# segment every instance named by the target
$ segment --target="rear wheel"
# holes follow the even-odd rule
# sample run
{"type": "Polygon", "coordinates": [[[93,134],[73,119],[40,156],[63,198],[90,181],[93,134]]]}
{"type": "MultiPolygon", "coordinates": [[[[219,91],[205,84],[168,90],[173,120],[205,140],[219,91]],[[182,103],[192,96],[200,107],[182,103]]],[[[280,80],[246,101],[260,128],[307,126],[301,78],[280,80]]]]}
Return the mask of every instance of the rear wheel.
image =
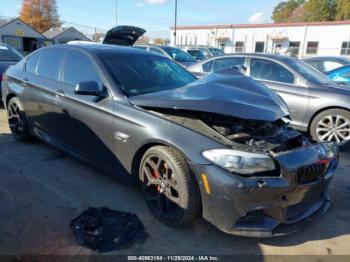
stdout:
{"type": "Polygon", "coordinates": [[[200,199],[198,187],[189,167],[182,155],[173,149],[165,146],[156,146],[149,149],[144,155],[141,162],[139,173],[141,182],[141,187],[145,197],[148,207],[158,220],[170,226],[175,226],[187,223],[193,219],[197,214],[200,208],[200,199]]]}
{"type": "Polygon", "coordinates": [[[13,97],[8,103],[7,108],[7,113],[9,126],[12,134],[15,139],[20,142],[26,142],[31,139],[29,138],[31,137],[28,124],[26,115],[24,111],[23,105],[17,97],[13,97]]]}
{"type": "Polygon", "coordinates": [[[310,130],[312,137],[316,140],[320,142],[334,141],[339,145],[343,145],[348,143],[350,139],[350,112],[342,109],[333,109],[327,110],[322,112],[316,116],[312,122],[310,130]]]}

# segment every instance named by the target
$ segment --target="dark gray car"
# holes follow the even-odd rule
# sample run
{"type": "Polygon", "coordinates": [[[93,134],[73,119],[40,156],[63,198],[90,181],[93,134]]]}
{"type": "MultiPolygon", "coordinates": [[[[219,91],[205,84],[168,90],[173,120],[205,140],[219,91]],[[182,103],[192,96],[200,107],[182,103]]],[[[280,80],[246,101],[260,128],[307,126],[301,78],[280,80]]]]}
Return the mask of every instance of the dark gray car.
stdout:
{"type": "Polygon", "coordinates": [[[228,233],[252,236],[269,236],[291,233],[301,228],[308,222],[326,212],[330,204],[328,189],[337,166],[339,157],[336,143],[316,144],[288,126],[289,118],[287,108],[278,96],[263,85],[238,73],[224,72],[199,80],[188,71],[168,58],[133,48],[88,44],[82,45],[57,45],[38,50],[7,71],[3,83],[4,93],[3,100],[7,110],[10,129],[16,140],[25,142],[33,135],[68,153],[114,174],[140,181],[148,206],[157,219],[168,225],[175,226],[189,222],[199,213],[218,228],[228,233]]]}
{"type": "Polygon", "coordinates": [[[297,129],[301,131],[310,133],[314,139],[320,142],[329,141],[334,141],[341,145],[347,143],[350,139],[350,89],[338,85],[319,72],[298,59],[284,56],[257,54],[237,54],[214,58],[200,62],[187,69],[201,76],[229,68],[239,70],[243,73],[257,80],[277,92],[287,104],[290,111],[293,126],[297,129]]]}

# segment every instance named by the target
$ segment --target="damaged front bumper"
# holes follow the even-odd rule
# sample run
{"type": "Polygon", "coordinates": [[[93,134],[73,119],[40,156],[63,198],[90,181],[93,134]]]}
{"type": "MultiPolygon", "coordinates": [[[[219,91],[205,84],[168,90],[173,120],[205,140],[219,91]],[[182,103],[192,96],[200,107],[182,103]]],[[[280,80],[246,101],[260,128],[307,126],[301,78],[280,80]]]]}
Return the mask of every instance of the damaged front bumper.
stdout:
{"type": "Polygon", "coordinates": [[[339,154],[337,149],[332,158],[325,158],[324,151],[326,145],[319,144],[301,148],[275,155],[274,159],[280,166],[280,177],[245,177],[233,174],[215,165],[201,165],[191,164],[192,168],[198,179],[202,198],[203,217],[221,230],[231,234],[255,237],[266,237],[283,235],[295,232],[300,229],[309,221],[325,213],[330,205],[328,190],[331,181],[339,161],[339,154]],[[203,181],[203,175],[206,175],[207,183],[203,181]]]}

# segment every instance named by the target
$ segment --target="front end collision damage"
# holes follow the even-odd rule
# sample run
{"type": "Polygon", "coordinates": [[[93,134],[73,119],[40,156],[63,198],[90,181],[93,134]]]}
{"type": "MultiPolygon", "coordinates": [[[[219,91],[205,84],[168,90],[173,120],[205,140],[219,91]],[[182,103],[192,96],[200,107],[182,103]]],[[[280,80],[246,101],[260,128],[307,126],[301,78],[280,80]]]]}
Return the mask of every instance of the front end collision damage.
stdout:
{"type": "Polygon", "coordinates": [[[323,144],[317,144],[289,127],[288,120],[266,121],[247,120],[234,117],[201,112],[152,108],[151,112],[215,140],[221,143],[228,148],[240,151],[264,154],[272,158],[275,162],[276,170],[255,174],[249,176],[240,174],[231,173],[215,164],[203,165],[192,163],[190,165],[199,182],[202,200],[203,217],[221,230],[228,233],[245,236],[264,237],[277,236],[292,233],[300,229],[308,221],[326,212],[329,206],[328,188],[338,164],[339,155],[337,146],[333,143],[323,144]],[[203,179],[204,174],[209,185],[209,194],[203,179]]]}
{"type": "MultiPolygon", "coordinates": [[[[194,163],[189,163],[199,182],[202,200],[203,217],[221,230],[228,233],[245,236],[264,237],[283,235],[295,232],[312,219],[326,212],[330,204],[328,193],[328,188],[338,164],[339,155],[337,146],[333,143],[323,144],[318,144],[289,127],[289,119],[283,109],[272,119],[269,110],[263,110],[257,119],[253,119],[249,112],[238,116],[233,109],[234,105],[229,108],[227,113],[223,113],[225,109],[218,105],[199,111],[200,104],[193,110],[183,103],[176,105],[170,102],[168,106],[154,106],[142,99],[134,99],[139,106],[159,116],[211,138],[229,149],[266,155],[272,158],[275,163],[276,169],[272,171],[255,174],[249,176],[240,174],[231,173],[215,164],[202,165],[194,163]]],[[[176,96],[173,91],[171,97],[176,96]]],[[[244,99],[240,103],[247,103],[244,99]]],[[[258,115],[257,110],[254,114],[258,115]]]]}
{"type": "Polygon", "coordinates": [[[294,232],[302,228],[302,226],[312,218],[322,214],[327,211],[329,204],[328,188],[338,164],[338,151],[336,150],[331,158],[323,156],[325,146],[318,144],[278,154],[274,157],[280,167],[279,176],[255,176],[245,177],[230,173],[214,165],[201,165],[191,164],[195,174],[199,178],[201,174],[206,174],[210,183],[211,194],[206,194],[203,186],[200,182],[204,218],[209,221],[223,231],[228,233],[245,236],[266,237],[282,235],[294,232]],[[324,169],[316,176],[310,176],[310,181],[301,181],[297,178],[304,175],[300,170],[311,168],[314,165],[324,165],[324,169]]]}

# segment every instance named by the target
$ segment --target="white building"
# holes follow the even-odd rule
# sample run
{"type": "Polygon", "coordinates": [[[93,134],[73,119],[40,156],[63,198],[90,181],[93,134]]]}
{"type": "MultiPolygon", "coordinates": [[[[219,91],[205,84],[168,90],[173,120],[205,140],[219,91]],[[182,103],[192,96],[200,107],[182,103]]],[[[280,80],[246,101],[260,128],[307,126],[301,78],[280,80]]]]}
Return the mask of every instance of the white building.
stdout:
{"type": "Polygon", "coordinates": [[[174,28],[171,28],[171,45],[181,46],[190,45],[209,45],[223,48],[226,53],[243,52],[288,53],[300,57],[323,55],[331,55],[333,56],[346,55],[350,56],[350,21],[332,21],[330,22],[292,23],[268,24],[241,24],[219,25],[197,26],[181,26],[177,27],[176,43],[175,44],[174,28]]]}

